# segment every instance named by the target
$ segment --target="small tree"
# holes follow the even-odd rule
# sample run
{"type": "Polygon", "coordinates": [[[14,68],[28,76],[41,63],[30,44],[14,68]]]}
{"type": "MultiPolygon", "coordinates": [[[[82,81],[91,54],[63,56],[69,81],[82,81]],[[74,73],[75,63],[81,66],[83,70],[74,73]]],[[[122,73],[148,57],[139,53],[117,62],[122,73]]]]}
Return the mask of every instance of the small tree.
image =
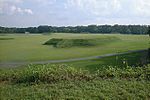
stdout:
{"type": "Polygon", "coordinates": [[[147,34],[149,34],[150,37],[150,26],[149,26],[147,34]]]}

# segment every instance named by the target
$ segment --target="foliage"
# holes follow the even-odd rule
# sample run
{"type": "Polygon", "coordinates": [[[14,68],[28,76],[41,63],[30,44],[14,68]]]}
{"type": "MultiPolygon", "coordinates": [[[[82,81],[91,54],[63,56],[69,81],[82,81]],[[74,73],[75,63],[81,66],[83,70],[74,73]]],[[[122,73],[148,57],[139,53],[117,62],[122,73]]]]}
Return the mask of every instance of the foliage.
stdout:
{"type": "Polygon", "coordinates": [[[148,30],[148,26],[146,25],[117,25],[117,24],[113,26],[109,25],[97,25],[99,26],[95,25],[81,26],[70,27],[72,26],[64,27],[47,26],[31,27],[25,28],[14,28],[0,27],[0,33],[23,33],[27,32],[34,33],[48,33],[46,32],[53,33],[113,33],[130,34],[146,34],[147,30],[148,30]]]}
{"type": "Polygon", "coordinates": [[[76,69],[67,65],[51,65],[47,64],[49,65],[30,65],[27,67],[26,67],[23,69],[13,70],[15,69],[9,70],[0,70],[0,82],[4,81],[8,81],[16,83],[36,83],[40,82],[53,83],[58,82],[63,80],[64,81],[74,81],[78,80],[78,81],[82,80],[83,81],[87,81],[96,80],[100,78],[105,79],[113,78],[126,79],[145,80],[150,80],[150,65],[141,67],[137,67],[133,68],[128,66],[124,68],[113,67],[111,66],[101,69],[100,69],[93,73],[90,73],[89,71],[81,69],[76,69]]]}
{"type": "Polygon", "coordinates": [[[113,79],[115,80],[109,79],[111,80],[105,80],[101,79],[101,80],[90,81],[86,82],[82,81],[76,81],[72,82],[70,81],[66,81],[58,82],[54,84],[44,84],[42,83],[29,85],[27,84],[14,84],[0,83],[0,89],[1,91],[0,96],[1,100],[11,100],[9,99],[16,100],[42,100],[40,99],[49,100],[94,100],[109,100],[107,99],[114,100],[135,100],[133,99],[140,100],[149,100],[150,96],[150,82],[142,81],[137,81],[133,80],[131,81],[125,80],[121,80],[113,79]]]}
{"type": "Polygon", "coordinates": [[[110,66],[104,69],[99,70],[94,73],[90,73],[90,72],[86,70],[76,69],[71,66],[65,65],[53,65],[47,64],[49,65],[29,65],[28,67],[15,69],[1,69],[0,72],[0,97],[2,100],[7,99],[13,99],[17,100],[24,99],[31,100],[36,99],[59,99],[57,100],[64,99],[90,99],[94,100],[101,99],[109,99],[113,100],[120,99],[135,99],[139,100],[143,99],[148,100],[150,97],[150,65],[141,67],[133,67],[127,66],[124,68],[119,68],[110,66]]]}
{"type": "Polygon", "coordinates": [[[90,79],[90,77],[87,73],[86,71],[77,70],[72,67],[70,67],[66,65],[27,65],[29,66],[23,69],[14,70],[14,69],[6,71],[2,71],[1,69],[0,81],[8,81],[18,83],[26,83],[39,82],[43,82],[52,83],[57,82],[63,80],[86,80],[90,79]]]}

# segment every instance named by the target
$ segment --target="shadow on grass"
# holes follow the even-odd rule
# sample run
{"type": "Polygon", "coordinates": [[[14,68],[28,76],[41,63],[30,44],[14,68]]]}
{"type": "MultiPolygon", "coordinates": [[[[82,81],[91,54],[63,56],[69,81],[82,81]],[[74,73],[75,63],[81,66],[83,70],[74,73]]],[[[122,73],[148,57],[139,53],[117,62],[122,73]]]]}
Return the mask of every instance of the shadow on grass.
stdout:
{"type": "Polygon", "coordinates": [[[15,38],[13,38],[0,38],[0,40],[11,40],[15,38]]]}

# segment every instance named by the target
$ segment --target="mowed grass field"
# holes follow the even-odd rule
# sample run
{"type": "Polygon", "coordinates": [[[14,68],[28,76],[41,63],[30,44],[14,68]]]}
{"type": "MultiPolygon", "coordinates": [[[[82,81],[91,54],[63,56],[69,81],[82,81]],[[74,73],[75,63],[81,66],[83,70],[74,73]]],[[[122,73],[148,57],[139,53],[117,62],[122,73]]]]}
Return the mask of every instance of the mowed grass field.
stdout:
{"type": "Polygon", "coordinates": [[[80,69],[87,70],[91,72],[98,71],[96,70],[101,70],[108,67],[112,66],[120,68],[125,68],[126,66],[130,66],[134,67],[141,66],[141,65],[143,62],[144,61],[149,60],[148,56],[147,51],[143,52],[137,52],[126,54],[114,56],[106,57],[98,59],[85,60],[81,61],[68,62],[64,63],[58,63],[58,65],[61,64],[66,64],[74,67],[75,68],[80,69]]]}
{"type": "Polygon", "coordinates": [[[85,57],[101,55],[111,53],[123,52],[131,50],[135,50],[146,49],[149,47],[149,43],[150,41],[148,35],[130,35],[110,34],[112,35],[104,34],[74,34],[68,33],[70,34],[64,33],[54,33],[56,34],[44,35],[40,35],[42,34],[37,35],[29,34],[30,35],[12,34],[4,35],[0,35],[0,62],[5,62],[22,61],[35,61],[54,60],[66,59],[75,58],[85,57]],[[50,45],[43,45],[45,42],[52,38],[71,39],[99,39],[100,41],[99,45],[86,47],[80,47],[62,48],[56,48],[50,45]],[[115,41],[111,41],[110,37],[111,38],[115,38],[117,40],[115,41]],[[105,37],[105,41],[104,39],[105,37]],[[110,38],[110,42],[109,40],[110,38]]]}

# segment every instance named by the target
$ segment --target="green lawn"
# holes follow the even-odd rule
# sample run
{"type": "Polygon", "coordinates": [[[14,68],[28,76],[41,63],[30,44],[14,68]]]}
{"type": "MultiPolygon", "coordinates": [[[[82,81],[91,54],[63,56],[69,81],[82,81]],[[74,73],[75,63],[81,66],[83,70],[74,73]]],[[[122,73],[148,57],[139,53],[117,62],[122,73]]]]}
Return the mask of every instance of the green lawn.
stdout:
{"type": "Polygon", "coordinates": [[[14,34],[16,35],[11,34],[7,35],[1,35],[0,38],[0,62],[4,62],[21,61],[33,61],[52,60],[65,59],[74,58],[85,57],[98,55],[110,53],[122,52],[130,50],[147,49],[149,46],[148,41],[149,43],[149,39],[148,35],[128,35],[110,34],[112,35],[104,34],[76,34],[54,33],[56,34],[44,35],[22,35],[14,34]],[[118,39],[117,41],[110,42],[104,43],[102,43],[107,41],[101,41],[101,43],[99,45],[90,47],[80,47],[62,48],[56,48],[52,46],[46,45],[41,45],[43,44],[50,39],[53,38],[78,39],[99,39],[108,38],[109,40],[109,37],[114,37],[118,39]]]}
{"type": "Polygon", "coordinates": [[[80,68],[88,70],[92,72],[98,70],[111,66],[123,67],[128,66],[137,66],[141,65],[142,61],[145,60],[143,61],[149,60],[147,54],[147,52],[145,51],[143,52],[138,52],[126,54],[116,56],[106,57],[98,59],[94,59],[88,60],[78,61],[63,63],[58,63],[61,64],[65,64],[73,66],[73,67],[77,68],[81,69],[80,68]]]}

